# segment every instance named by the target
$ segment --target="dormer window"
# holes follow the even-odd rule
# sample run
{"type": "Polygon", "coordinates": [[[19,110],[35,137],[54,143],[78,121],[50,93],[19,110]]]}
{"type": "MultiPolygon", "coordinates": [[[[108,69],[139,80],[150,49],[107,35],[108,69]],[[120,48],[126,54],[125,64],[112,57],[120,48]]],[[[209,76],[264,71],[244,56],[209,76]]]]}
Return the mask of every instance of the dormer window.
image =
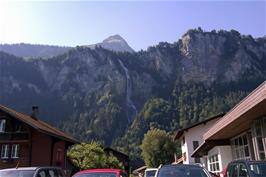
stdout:
{"type": "Polygon", "coordinates": [[[6,119],[0,119],[0,133],[3,132],[5,132],[6,124],[6,119]]]}

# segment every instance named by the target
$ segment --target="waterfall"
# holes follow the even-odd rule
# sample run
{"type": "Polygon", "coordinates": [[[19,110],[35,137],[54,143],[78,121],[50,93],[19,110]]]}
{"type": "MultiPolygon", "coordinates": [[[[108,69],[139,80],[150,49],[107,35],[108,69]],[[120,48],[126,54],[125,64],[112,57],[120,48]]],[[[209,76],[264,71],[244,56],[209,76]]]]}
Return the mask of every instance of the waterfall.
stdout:
{"type": "Polygon", "coordinates": [[[127,115],[128,123],[130,123],[131,122],[133,117],[136,116],[137,112],[137,111],[136,107],[131,99],[131,94],[132,88],[130,78],[130,76],[127,68],[126,68],[121,60],[118,60],[118,61],[120,65],[123,69],[126,76],[126,101],[127,115]]]}

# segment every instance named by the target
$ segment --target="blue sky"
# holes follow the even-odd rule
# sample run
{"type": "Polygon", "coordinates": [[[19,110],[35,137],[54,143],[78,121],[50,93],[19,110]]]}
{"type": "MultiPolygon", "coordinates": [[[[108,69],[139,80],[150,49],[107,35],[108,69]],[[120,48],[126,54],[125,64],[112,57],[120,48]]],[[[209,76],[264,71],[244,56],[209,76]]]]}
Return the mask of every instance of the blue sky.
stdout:
{"type": "Polygon", "coordinates": [[[126,39],[130,46],[136,50],[145,49],[149,46],[158,44],[161,41],[173,42],[178,40],[188,29],[200,27],[206,31],[223,29],[227,30],[234,29],[243,34],[250,34],[255,37],[266,36],[266,5],[265,1],[166,1],[105,1],[101,2],[85,1],[75,1],[71,2],[67,1],[60,1],[56,2],[52,1],[39,2],[27,1],[18,2],[20,1],[0,2],[0,43],[18,43],[23,42],[27,43],[71,46],[93,44],[101,41],[111,35],[115,34],[119,34],[126,39]]]}

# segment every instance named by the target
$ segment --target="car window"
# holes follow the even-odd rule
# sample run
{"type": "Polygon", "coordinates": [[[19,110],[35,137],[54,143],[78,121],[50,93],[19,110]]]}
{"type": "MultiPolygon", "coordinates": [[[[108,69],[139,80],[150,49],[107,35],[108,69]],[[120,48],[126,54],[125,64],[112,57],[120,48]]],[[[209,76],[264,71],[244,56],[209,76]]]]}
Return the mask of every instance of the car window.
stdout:
{"type": "Polygon", "coordinates": [[[60,177],[64,177],[64,172],[61,170],[57,170],[56,173],[57,171],[57,176],[60,177]]]}
{"type": "Polygon", "coordinates": [[[43,170],[40,170],[37,174],[36,176],[39,177],[47,177],[49,176],[45,174],[47,173],[43,170]]]}
{"type": "Polygon", "coordinates": [[[239,172],[238,177],[248,177],[248,173],[246,165],[241,163],[240,165],[239,163],[239,172]]]}
{"type": "Polygon", "coordinates": [[[229,164],[228,171],[228,177],[237,177],[238,169],[236,164],[231,164],[230,166],[229,164]]]}
{"type": "Polygon", "coordinates": [[[145,171],[145,177],[154,177],[156,173],[156,170],[152,170],[148,171],[145,171]]]}
{"type": "Polygon", "coordinates": [[[0,177],[33,177],[34,173],[34,171],[32,170],[11,170],[9,171],[0,171],[0,177]]]}
{"type": "Polygon", "coordinates": [[[252,174],[252,176],[265,177],[266,175],[266,163],[251,163],[253,164],[249,164],[249,168],[252,174]]]}
{"type": "Polygon", "coordinates": [[[59,177],[57,176],[59,175],[55,174],[55,170],[49,169],[48,171],[49,177],[59,177]]]}
{"type": "Polygon", "coordinates": [[[208,177],[206,173],[204,172],[203,168],[184,167],[171,166],[167,167],[163,167],[159,170],[158,177],[190,177],[208,177]]]}

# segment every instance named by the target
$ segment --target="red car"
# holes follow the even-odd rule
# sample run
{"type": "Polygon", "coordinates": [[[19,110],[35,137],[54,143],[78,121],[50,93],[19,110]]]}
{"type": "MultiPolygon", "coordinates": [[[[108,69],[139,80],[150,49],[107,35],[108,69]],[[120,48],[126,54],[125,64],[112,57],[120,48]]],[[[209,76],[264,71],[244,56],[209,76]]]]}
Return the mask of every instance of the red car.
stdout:
{"type": "Polygon", "coordinates": [[[84,170],[77,173],[72,177],[127,177],[127,174],[123,171],[119,169],[93,169],[91,170],[84,170]]]}

